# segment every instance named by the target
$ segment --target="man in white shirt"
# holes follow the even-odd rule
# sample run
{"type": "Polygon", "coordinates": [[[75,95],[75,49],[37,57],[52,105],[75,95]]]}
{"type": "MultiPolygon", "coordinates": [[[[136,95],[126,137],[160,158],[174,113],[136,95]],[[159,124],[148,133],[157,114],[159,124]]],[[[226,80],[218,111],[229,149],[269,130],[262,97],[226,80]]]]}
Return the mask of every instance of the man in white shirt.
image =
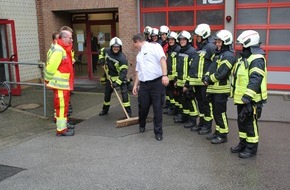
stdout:
{"type": "Polygon", "coordinates": [[[135,47],[139,49],[139,52],[136,59],[137,62],[136,67],[136,73],[134,85],[132,92],[133,92],[133,95],[138,95],[139,111],[139,128],[140,132],[145,132],[146,120],[151,105],[153,106],[154,118],[154,129],[155,137],[157,141],[162,141],[163,137],[162,122],[162,94],[164,89],[162,85],[167,86],[169,82],[167,75],[167,70],[166,57],[162,48],[160,44],[156,43],[150,43],[145,40],[143,34],[134,35],[132,39],[135,47]]]}

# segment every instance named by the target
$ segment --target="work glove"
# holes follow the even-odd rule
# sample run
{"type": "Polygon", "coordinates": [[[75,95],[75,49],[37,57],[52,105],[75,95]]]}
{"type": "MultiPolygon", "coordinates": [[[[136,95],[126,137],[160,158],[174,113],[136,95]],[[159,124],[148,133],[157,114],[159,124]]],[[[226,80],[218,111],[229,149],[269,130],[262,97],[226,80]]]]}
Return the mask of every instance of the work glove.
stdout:
{"type": "Polygon", "coordinates": [[[104,66],[105,64],[105,59],[103,58],[101,59],[99,59],[98,62],[99,65],[104,66]]]}
{"type": "Polygon", "coordinates": [[[100,80],[101,84],[104,85],[106,84],[106,75],[105,75],[101,77],[100,80]]]}
{"type": "Polygon", "coordinates": [[[206,96],[206,102],[209,102],[207,103],[212,102],[212,98],[211,94],[207,93],[206,96]]]}
{"type": "Polygon", "coordinates": [[[113,82],[112,85],[113,88],[116,88],[120,86],[115,82],[113,82]]]}
{"type": "Polygon", "coordinates": [[[207,86],[208,85],[210,80],[208,75],[204,75],[202,78],[202,82],[207,86]]]}
{"type": "Polygon", "coordinates": [[[253,108],[251,103],[246,103],[248,104],[245,104],[242,110],[239,114],[239,120],[240,122],[244,122],[247,117],[253,113],[253,108]]]}
{"type": "Polygon", "coordinates": [[[259,119],[261,117],[262,111],[262,107],[257,107],[256,110],[256,119],[259,119]]]}

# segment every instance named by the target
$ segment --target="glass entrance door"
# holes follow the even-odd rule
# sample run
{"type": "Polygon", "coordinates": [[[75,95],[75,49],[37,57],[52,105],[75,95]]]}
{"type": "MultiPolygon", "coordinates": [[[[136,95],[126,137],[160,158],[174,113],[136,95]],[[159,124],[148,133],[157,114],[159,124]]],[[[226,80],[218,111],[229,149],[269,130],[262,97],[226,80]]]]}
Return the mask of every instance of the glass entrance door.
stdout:
{"type": "Polygon", "coordinates": [[[98,64],[98,56],[100,52],[101,48],[108,47],[109,47],[109,43],[111,38],[112,32],[112,26],[110,25],[92,25],[90,26],[91,34],[91,51],[92,63],[93,77],[96,78],[101,78],[104,72],[102,66],[98,64]]]}
{"type": "Polygon", "coordinates": [[[77,78],[89,78],[87,77],[91,74],[90,73],[87,68],[90,60],[87,59],[87,54],[90,52],[88,52],[86,39],[87,37],[86,25],[85,23],[82,23],[78,24],[73,24],[74,36],[73,45],[74,49],[74,53],[75,63],[74,62],[75,76],[77,78]]]}
{"type": "Polygon", "coordinates": [[[117,26],[117,19],[114,19],[116,13],[92,13],[88,14],[84,13],[85,14],[79,14],[73,15],[73,20],[76,18],[75,22],[73,21],[74,38],[75,64],[75,77],[80,79],[81,78],[93,80],[94,79],[99,79],[104,74],[102,67],[98,63],[98,59],[99,53],[101,48],[105,47],[109,47],[109,43],[111,38],[116,36],[117,26]]]}

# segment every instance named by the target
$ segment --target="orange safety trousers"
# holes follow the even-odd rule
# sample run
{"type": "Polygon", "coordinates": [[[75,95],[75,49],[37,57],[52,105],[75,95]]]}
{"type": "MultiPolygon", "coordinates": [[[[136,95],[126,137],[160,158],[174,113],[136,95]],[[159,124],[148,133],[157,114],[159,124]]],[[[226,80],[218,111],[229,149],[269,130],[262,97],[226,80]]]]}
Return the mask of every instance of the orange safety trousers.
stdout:
{"type": "Polygon", "coordinates": [[[69,104],[70,98],[70,90],[65,90],[53,89],[54,93],[54,102],[55,116],[56,120],[57,132],[61,133],[66,131],[67,129],[67,117],[69,104]]]}

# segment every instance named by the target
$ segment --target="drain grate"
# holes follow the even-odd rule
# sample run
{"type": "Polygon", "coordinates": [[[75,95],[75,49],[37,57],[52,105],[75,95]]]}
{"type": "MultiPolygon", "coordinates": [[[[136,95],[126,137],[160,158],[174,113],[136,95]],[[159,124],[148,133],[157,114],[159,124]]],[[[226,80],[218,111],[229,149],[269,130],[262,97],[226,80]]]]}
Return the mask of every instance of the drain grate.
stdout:
{"type": "Polygon", "coordinates": [[[21,104],[14,106],[14,108],[22,110],[28,110],[35,109],[39,107],[40,107],[40,105],[36,103],[30,103],[28,104],[21,104]]]}
{"type": "Polygon", "coordinates": [[[1,165],[0,163],[0,181],[1,181],[7,178],[11,177],[16,174],[24,170],[27,170],[22,168],[10,166],[5,165],[1,165]]]}

